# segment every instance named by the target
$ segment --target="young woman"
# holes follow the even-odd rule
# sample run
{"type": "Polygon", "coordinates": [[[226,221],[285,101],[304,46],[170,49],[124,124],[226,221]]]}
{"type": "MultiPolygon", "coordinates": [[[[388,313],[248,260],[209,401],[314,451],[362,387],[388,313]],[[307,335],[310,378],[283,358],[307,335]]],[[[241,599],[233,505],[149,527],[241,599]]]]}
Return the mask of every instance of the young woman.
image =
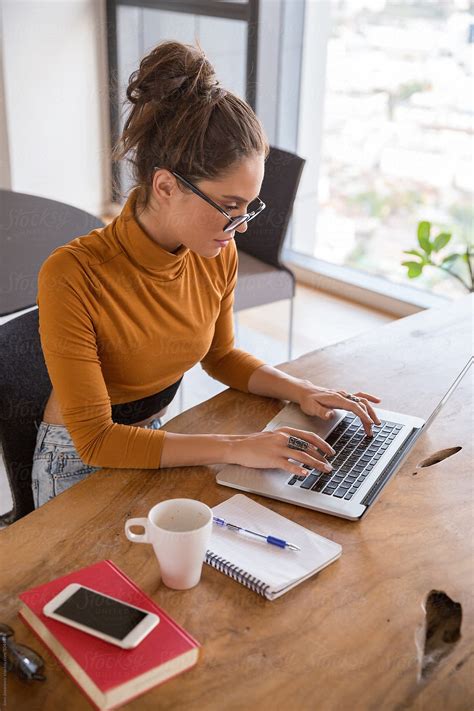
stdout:
{"type": "Polygon", "coordinates": [[[381,402],[374,395],[331,390],[287,375],[234,346],[232,309],[238,262],[234,233],[247,231],[247,222],[265,208],[259,196],[268,146],[261,124],[247,103],[219,86],[212,66],[199,48],[168,41],[153,48],[130,78],[126,96],[131,105],[119,144],[114,148],[114,160],[130,158],[135,184],[119,216],[106,227],[81,236],[54,250],[42,265],[37,283],[41,344],[53,388],[39,427],[33,463],[32,484],[35,508],[101,467],[157,468],[231,462],[258,468],[284,468],[291,473],[301,474],[301,467],[288,461],[288,457],[324,470],[330,447],[314,433],[288,428],[246,435],[178,434],[161,431],[159,418],[175,395],[183,374],[199,361],[206,372],[226,385],[245,392],[297,402],[306,414],[327,417],[332,407],[350,410],[360,417],[368,434],[377,418],[370,402],[381,402]]]}

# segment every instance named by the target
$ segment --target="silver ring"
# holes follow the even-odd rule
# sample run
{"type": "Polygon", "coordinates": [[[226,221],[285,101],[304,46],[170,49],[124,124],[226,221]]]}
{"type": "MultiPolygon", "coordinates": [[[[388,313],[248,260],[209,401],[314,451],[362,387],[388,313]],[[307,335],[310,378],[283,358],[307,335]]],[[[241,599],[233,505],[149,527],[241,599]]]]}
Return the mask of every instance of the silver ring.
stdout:
{"type": "Polygon", "coordinates": [[[349,394],[345,396],[345,397],[355,402],[359,402],[362,400],[355,395],[349,394]]]}
{"type": "Polygon", "coordinates": [[[289,440],[288,447],[296,450],[300,450],[305,451],[309,446],[309,442],[299,438],[290,435],[289,440]]]}

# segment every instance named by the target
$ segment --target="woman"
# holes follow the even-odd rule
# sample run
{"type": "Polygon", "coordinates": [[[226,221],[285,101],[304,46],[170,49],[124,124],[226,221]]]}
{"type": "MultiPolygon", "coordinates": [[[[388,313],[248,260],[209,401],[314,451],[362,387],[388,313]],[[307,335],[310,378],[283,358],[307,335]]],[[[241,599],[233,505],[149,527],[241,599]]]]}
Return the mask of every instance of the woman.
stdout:
{"type": "Polygon", "coordinates": [[[246,232],[248,217],[256,217],[265,206],[258,198],[268,146],[261,124],[247,103],[219,86],[210,63],[199,49],[175,42],[163,42],[153,49],[131,76],[126,94],[131,105],[121,138],[113,153],[115,160],[130,157],[135,184],[119,216],[108,226],[79,237],[54,250],[43,264],[37,280],[41,343],[53,388],[39,427],[33,464],[33,491],[35,508],[100,467],[157,468],[230,462],[258,468],[284,468],[290,473],[301,474],[301,466],[288,461],[289,457],[322,470],[331,468],[323,459],[332,449],[316,434],[290,428],[244,435],[178,434],[161,431],[159,418],[175,394],[184,373],[199,361],[209,375],[240,391],[298,402],[306,415],[330,416],[330,407],[348,409],[360,417],[368,434],[377,417],[370,403],[381,401],[371,394],[330,390],[287,375],[234,346],[232,307],[238,264],[234,232],[246,232]]]}

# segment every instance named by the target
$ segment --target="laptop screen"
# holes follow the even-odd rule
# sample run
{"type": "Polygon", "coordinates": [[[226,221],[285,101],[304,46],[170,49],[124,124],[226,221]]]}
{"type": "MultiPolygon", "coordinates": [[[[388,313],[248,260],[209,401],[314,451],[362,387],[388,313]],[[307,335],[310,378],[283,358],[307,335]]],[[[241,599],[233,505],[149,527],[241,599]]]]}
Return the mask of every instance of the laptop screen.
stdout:
{"type": "Polygon", "coordinates": [[[425,423],[421,429],[425,432],[431,424],[442,408],[468,371],[471,366],[473,362],[473,357],[471,357],[451,385],[446,393],[430,416],[425,423]]]}

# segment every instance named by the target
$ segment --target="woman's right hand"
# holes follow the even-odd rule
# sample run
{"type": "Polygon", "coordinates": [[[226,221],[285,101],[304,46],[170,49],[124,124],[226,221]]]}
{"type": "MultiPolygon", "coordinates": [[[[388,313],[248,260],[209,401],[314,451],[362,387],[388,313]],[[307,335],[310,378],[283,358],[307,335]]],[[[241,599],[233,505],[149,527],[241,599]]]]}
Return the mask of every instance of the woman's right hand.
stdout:
{"type": "Polygon", "coordinates": [[[271,431],[266,431],[240,436],[232,442],[232,462],[244,466],[255,468],[282,469],[296,475],[308,474],[308,468],[303,466],[304,464],[321,471],[331,471],[333,467],[325,461],[324,455],[334,455],[334,450],[322,438],[312,432],[284,426],[271,431]],[[290,435],[294,436],[309,442],[309,447],[304,451],[288,447],[290,435]],[[288,461],[289,457],[295,460],[300,464],[288,461]]]}

